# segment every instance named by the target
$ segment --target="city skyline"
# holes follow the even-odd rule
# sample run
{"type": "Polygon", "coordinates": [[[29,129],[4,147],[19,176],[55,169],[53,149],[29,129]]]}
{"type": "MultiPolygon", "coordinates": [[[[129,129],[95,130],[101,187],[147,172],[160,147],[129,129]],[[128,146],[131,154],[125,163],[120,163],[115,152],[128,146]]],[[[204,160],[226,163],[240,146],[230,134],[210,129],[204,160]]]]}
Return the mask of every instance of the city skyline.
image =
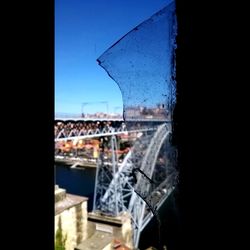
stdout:
{"type": "Polygon", "coordinates": [[[73,0],[75,1],[57,0],[55,2],[55,113],[82,113],[83,109],[87,113],[103,112],[116,113],[122,113],[122,96],[118,86],[97,63],[96,59],[125,34],[168,4],[169,0],[111,0],[107,2],[99,0],[85,1],[73,0]]]}

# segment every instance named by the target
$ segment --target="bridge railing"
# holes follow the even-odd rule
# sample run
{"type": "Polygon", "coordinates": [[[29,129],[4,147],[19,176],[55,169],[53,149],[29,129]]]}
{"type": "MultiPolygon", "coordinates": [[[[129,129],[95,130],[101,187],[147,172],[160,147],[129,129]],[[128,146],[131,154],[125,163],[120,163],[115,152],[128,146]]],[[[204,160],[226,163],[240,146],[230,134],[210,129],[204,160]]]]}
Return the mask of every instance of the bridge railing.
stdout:
{"type": "Polygon", "coordinates": [[[101,115],[91,114],[71,113],[68,113],[58,112],[54,114],[55,120],[59,120],[72,119],[77,119],[77,118],[81,120],[84,119],[94,119],[92,120],[101,119],[118,119],[123,120],[123,118],[121,114],[105,114],[101,115]]]}

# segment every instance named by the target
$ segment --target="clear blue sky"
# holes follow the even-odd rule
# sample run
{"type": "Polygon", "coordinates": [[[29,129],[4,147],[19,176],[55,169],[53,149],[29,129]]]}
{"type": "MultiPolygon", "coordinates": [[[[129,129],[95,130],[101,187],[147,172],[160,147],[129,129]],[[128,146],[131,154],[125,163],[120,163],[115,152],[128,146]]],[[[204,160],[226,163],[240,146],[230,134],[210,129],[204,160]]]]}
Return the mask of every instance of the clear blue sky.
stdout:
{"type": "Polygon", "coordinates": [[[96,60],[100,55],[124,35],[136,26],[167,5],[171,0],[55,0],[55,112],[74,113],[81,113],[81,103],[90,103],[85,106],[85,112],[107,111],[107,105],[96,102],[107,101],[109,112],[117,112],[122,113],[122,97],[119,89],[116,84],[98,64],[96,60]]]}

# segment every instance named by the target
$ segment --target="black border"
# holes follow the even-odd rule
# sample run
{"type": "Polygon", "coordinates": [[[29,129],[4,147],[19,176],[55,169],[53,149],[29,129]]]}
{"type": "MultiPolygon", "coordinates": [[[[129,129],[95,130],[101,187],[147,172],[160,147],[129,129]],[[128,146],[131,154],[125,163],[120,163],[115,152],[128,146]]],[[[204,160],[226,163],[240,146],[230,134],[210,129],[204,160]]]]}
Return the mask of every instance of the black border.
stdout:
{"type": "Polygon", "coordinates": [[[7,58],[4,62],[10,66],[2,95],[6,99],[2,105],[5,128],[3,134],[6,145],[3,157],[6,161],[2,164],[3,168],[2,176],[4,185],[1,192],[6,198],[4,208],[9,216],[2,212],[6,225],[6,236],[10,240],[5,240],[7,248],[44,249],[54,249],[54,130],[54,11],[54,1],[47,0],[38,3],[11,3],[10,9],[6,10],[5,26],[8,25],[8,35],[4,36],[9,42],[4,49],[7,53],[7,58]]]}

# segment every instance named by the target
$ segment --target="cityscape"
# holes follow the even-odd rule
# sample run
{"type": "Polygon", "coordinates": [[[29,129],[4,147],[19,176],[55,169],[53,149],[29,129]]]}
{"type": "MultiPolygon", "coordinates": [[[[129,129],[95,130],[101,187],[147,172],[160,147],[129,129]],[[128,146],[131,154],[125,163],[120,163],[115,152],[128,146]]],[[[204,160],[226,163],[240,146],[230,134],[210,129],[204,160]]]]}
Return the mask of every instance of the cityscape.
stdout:
{"type": "MultiPolygon", "coordinates": [[[[97,59],[98,63],[95,67],[103,68],[109,77],[104,88],[100,85],[92,86],[90,74],[86,73],[82,81],[86,81],[83,92],[79,90],[79,79],[74,80],[78,87],[74,89],[68,89],[66,69],[60,68],[65,60],[66,52],[62,53],[61,49],[59,28],[69,16],[74,21],[73,11],[81,16],[80,9],[87,16],[92,17],[84,8],[94,8],[98,13],[100,1],[96,1],[84,3],[61,1],[56,1],[56,46],[59,50],[56,54],[56,84],[54,129],[55,207],[54,227],[55,245],[55,250],[109,250],[113,249],[122,250],[171,250],[171,237],[164,237],[170,230],[167,223],[161,223],[167,218],[176,216],[175,197],[178,183],[177,150],[171,143],[172,131],[172,114],[175,102],[174,56],[176,29],[175,2],[171,0],[151,1],[146,9],[145,16],[139,23],[135,23],[129,33],[125,32],[116,37],[117,42],[111,46],[106,46],[102,55],[97,59]],[[121,99],[112,89],[107,87],[108,81],[112,81],[120,93],[121,99]],[[61,101],[65,98],[72,98],[72,102],[61,101]],[[92,95],[88,94],[92,87],[94,91],[92,95]],[[116,59],[121,57],[121,62],[116,59]]],[[[113,14],[118,11],[116,3],[112,0],[114,5],[113,14]]],[[[100,74],[98,80],[107,77],[100,74]]],[[[98,46],[94,45],[94,55],[98,46]]],[[[127,3],[134,4],[133,0],[127,3]]]]}

